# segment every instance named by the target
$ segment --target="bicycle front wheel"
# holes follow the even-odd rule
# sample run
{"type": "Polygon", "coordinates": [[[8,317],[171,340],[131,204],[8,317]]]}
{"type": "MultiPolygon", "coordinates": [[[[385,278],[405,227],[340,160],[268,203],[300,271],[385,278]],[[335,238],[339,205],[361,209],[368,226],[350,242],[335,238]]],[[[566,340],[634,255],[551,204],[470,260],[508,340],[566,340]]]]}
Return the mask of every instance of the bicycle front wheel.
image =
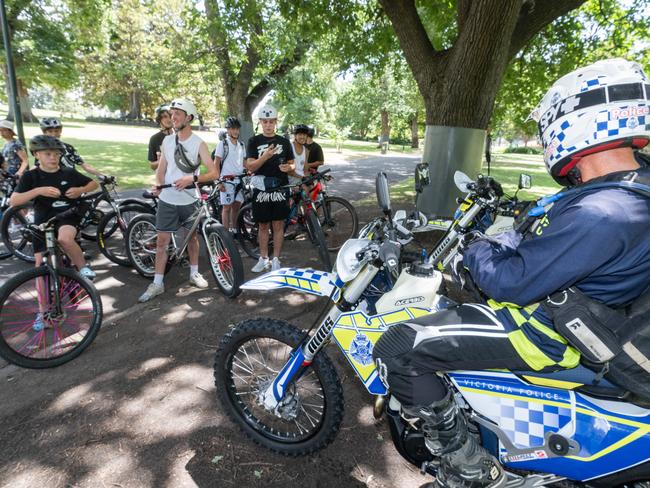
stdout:
{"type": "Polygon", "coordinates": [[[238,296],[241,292],[240,286],[243,282],[244,277],[243,264],[236,245],[232,236],[222,225],[213,225],[207,229],[204,237],[208,250],[210,260],[211,270],[218,286],[221,291],[230,298],[238,296]]]}
{"type": "Polygon", "coordinates": [[[73,359],[83,352],[92,342],[100,329],[102,320],[102,306],[99,294],[94,286],[74,270],[65,268],[56,271],[56,276],[47,266],[22,271],[0,287],[0,355],[10,362],[25,368],[48,368],[58,366],[73,359]]]}
{"type": "Polygon", "coordinates": [[[324,233],[317,216],[314,211],[309,211],[307,214],[305,219],[308,230],[313,243],[317,248],[320,259],[324,266],[326,271],[330,271],[332,267],[331,261],[324,233]]]}
{"type": "Polygon", "coordinates": [[[2,240],[7,250],[20,259],[24,261],[33,263],[35,261],[33,243],[23,233],[23,229],[29,224],[33,222],[33,205],[29,202],[28,204],[9,208],[5,212],[0,223],[0,232],[2,236],[2,240]]]}
{"type": "Polygon", "coordinates": [[[111,261],[122,266],[131,266],[131,262],[127,254],[126,245],[127,227],[131,220],[136,216],[142,214],[151,214],[151,209],[147,206],[131,204],[124,207],[120,206],[120,218],[115,211],[111,211],[104,216],[97,227],[97,241],[100,252],[111,261]]]}
{"type": "MultiPolygon", "coordinates": [[[[133,266],[139,274],[146,278],[150,278],[154,276],[155,272],[155,264],[157,241],[157,231],[155,225],[155,216],[148,214],[141,214],[133,218],[127,227],[126,250],[129,259],[133,266]]],[[[168,249],[168,261],[166,266],[165,273],[170,269],[171,265],[169,258],[172,255],[173,249],[168,249]]]]}
{"type": "Polygon", "coordinates": [[[316,208],[318,216],[327,244],[329,251],[338,251],[347,240],[355,237],[358,231],[358,216],[352,204],[343,198],[332,196],[327,196],[321,201],[316,203],[316,208]]]}

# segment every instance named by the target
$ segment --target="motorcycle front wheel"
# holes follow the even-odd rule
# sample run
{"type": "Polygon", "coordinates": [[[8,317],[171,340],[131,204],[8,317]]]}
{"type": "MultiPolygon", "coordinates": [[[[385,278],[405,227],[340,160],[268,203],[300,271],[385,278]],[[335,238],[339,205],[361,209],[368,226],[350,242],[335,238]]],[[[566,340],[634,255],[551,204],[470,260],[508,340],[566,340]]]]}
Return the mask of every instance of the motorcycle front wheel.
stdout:
{"type": "Polygon", "coordinates": [[[311,454],[323,448],[334,440],[343,419],[344,403],[342,388],[336,371],[330,359],[324,352],[320,352],[306,371],[288,387],[283,398],[273,411],[268,410],[260,404],[260,398],[289,359],[292,351],[299,345],[305,333],[287,322],[259,318],[244,321],[234,326],[221,341],[216,353],[214,371],[217,398],[230,418],[255,442],[275,452],[289,456],[302,456],[311,454]]]}

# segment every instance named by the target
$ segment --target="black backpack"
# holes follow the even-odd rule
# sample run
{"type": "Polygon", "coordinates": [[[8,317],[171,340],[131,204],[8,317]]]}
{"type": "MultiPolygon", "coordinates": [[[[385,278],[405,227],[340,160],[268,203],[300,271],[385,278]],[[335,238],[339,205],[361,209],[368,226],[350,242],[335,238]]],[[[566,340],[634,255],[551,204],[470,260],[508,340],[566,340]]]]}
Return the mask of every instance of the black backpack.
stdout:
{"type": "MultiPolygon", "coordinates": [[[[224,154],[222,158],[221,159],[219,169],[220,170],[223,163],[226,159],[229,153],[229,145],[226,138],[226,140],[223,140],[224,154]]],[[[211,156],[213,160],[216,158],[216,151],[217,147],[212,151],[211,156]]],[[[238,138],[237,143],[241,148],[245,149],[244,143],[242,142],[241,142],[238,138]]]]}

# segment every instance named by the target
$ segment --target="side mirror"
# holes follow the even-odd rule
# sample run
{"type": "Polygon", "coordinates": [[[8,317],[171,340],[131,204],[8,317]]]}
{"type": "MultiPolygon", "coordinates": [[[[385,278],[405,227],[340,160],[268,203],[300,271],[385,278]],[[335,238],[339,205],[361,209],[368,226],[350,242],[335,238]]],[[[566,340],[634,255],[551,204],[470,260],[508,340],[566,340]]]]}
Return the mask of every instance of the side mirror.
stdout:
{"type": "Polygon", "coordinates": [[[530,189],[532,186],[532,178],[529,174],[525,174],[521,173],[519,177],[518,189],[530,189]]]}
{"type": "Polygon", "coordinates": [[[454,182],[458,189],[463,193],[469,193],[468,185],[474,181],[464,173],[460,171],[456,171],[454,174],[454,182]]]}
{"type": "Polygon", "coordinates": [[[376,177],[376,190],[377,200],[380,207],[382,211],[385,215],[391,215],[391,207],[390,198],[387,175],[383,172],[379,172],[376,177]]]}

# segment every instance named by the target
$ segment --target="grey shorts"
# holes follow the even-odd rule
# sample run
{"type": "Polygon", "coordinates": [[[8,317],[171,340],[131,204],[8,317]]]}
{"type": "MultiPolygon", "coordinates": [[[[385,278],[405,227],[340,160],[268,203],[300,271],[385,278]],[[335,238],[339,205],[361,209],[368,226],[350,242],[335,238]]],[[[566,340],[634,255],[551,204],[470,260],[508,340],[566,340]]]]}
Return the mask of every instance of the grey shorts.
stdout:
{"type": "Polygon", "coordinates": [[[193,215],[197,208],[196,204],[182,205],[173,205],[159,200],[156,215],[156,230],[160,232],[175,232],[182,226],[190,229],[194,221],[189,218],[193,215]]]}

